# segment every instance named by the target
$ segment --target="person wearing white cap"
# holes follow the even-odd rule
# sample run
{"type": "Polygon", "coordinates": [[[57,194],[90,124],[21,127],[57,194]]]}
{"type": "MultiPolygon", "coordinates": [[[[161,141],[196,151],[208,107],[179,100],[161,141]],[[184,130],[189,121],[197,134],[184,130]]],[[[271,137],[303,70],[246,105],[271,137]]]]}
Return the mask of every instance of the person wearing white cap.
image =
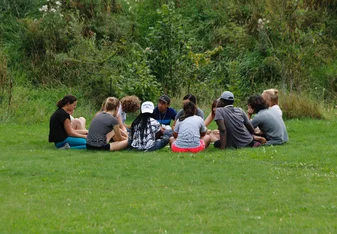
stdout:
{"type": "Polygon", "coordinates": [[[217,123],[220,134],[220,140],[214,142],[214,147],[223,149],[228,148],[233,148],[250,147],[254,146],[254,143],[252,134],[254,133],[254,129],[251,123],[248,118],[247,114],[240,108],[233,106],[234,100],[234,95],[230,91],[226,91],[221,94],[219,99],[214,119],[217,123]]]}
{"type": "Polygon", "coordinates": [[[134,149],[146,151],[153,151],[162,148],[168,144],[170,138],[162,136],[164,131],[161,127],[159,122],[153,118],[154,103],[147,101],[141,105],[141,112],[133,122],[131,125],[130,132],[129,143],[129,147],[134,149]]]}

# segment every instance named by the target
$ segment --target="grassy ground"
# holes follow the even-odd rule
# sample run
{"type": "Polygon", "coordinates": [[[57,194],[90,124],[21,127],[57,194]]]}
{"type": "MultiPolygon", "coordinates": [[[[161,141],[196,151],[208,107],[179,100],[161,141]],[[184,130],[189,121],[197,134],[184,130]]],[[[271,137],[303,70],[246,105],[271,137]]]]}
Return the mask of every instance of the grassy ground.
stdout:
{"type": "Polygon", "coordinates": [[[204,152],[196,154],[178,154],[170,152],[168,147],[157,152],[143,153],[131,151],[115,152],[93,152],[70,150],[56,150],[53,145],[47,143],[48,125],[44,124],[25,126],[10,124],[0,124],[0,204],[1,212],[0,233],[207,233],[335,233],[337,229],[337,186],[337,121],[309,120],[290,120],[286,122],[290,139],[289,143],[282,146],[220,151],[211,147],[204,152]]]}

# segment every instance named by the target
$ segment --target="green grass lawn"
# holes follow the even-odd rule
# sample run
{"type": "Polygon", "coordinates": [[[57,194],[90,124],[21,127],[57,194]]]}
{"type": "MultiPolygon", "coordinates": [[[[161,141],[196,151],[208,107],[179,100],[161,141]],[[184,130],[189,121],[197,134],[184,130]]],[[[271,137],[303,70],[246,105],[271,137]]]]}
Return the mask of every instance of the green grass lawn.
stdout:
{"type": "Polygon", "coordinates": [[[1,212],[0,233],[7,233],[337,233],[337,120],[286,120],[290,142],[282,146],[220,151],[211,146],[204,152],[194,154],[173,153],[167,148],[154,152],[145,153],[132,151],[112,152],[93,152],[70,150],[56,150],[53,145],[47,142],[48,124],[26,126],[10,124],[0,124],[0,204],[1,212]]]}

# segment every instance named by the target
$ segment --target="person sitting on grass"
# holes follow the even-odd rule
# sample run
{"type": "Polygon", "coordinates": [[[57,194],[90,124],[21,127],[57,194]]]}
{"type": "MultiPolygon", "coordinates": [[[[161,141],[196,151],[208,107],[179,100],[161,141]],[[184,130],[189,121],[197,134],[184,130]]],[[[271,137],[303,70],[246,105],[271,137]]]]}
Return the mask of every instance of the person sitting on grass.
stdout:
{"type": "Polygon", "coordinates": [[[154,105],[152,102],[147,101],[142,104],[141,109],[141,113],[137,117],[132,123],[130,130],[129,144],[130,148],[146,151],[154,151],[160,149],[164,147],[169,143],[169,139],[167,136],[163,136],[163,130],[160,126],[159,122],[153,118],[152,113],[153,115],[154,105]]]}
{"type": "Polygon", "coordinates": [[[128,131],[129,129],[131,127],[125,124],[126,118],[126,114],[129,113],[134,113],[140,109],[140,105],[141,101],[140,100],[137,96],[133,95],[129,96],[126,96],[121,99],[120,100],[120,106],[119,106],[117,118],[122,131],[126,136],[128,133],[128,131]]]}
{"type": "Polygon", "coordinates": [[[54,142],[55,146],[60,149],[66,148],[79,149],[86,149],[86,140],[88,131],[81,129],[75,130],[71,125],[70,114],[68,113],[72,113],[76,107],[77,103],[77,98],[72,95],[67,95],[57,102],[58,109],[53,113],[50,119],[49,130],[49,142],[54,142]]]}
{"type": "MultiPolygon", "coordinates": [[[[218,103],[217,108],[214,119],[217,123],[220,134],[220,139],[214,143],[214,147],[222,149],[231,148],[254,147],[254,140],[252,134],[254,133],[254,129],[247,116],[245,112],[240,108],[233,106],[234,102],[234,95],[230,91],[226,91],[221,94],[218,103]]],[[[257,142],[255,146],[260,145],[257,142]]]]}
{"type": "MultiPolygon", "coordinates": [[[[191,102],[197,107],[196,113],[196,115],[202,117],[200,118],[204,119],[204,112],[199,108],[197,106],[197,101],[195,96],[191,94],[188,94],[183,97],[183,102],[182,100],[183,107],[184,107],[186,103],[191,102]]],[[[177,120],[182,116],[185,114],[184,111],[184,109],[180,109],[177,114],[175,118],[175,120],[172,126],[174,129],[177,120]]]]}
{"type": "Polygon", "coordinates": [[[153,112],[153,118],[157,120],[161,125],[161,126],[164,131],[164,135],[168,136],[168,137],[172,136],[173,132],[173,131],[170,125],[171,124],[171,120],[175,120],[176,114],[177,114],[176,110],[170,107],[169,108],[170,104],[171,101],[168,95],[163,95],[159,97],[158,104],[155,108],[153,112]]]}
{"type": "MultiPolygon", "coordinates": [[[[211,111],[205,120],[205,126],[208,127],[214,119],[216,110],[217,108],[218,99],[214,99],[211,106],[211,111]]],[[[218,129],[214,129],[214,130],[207,129],[207,134],[210,135],[211,139],[211,142],[214,142],[220,139],[220,134],[218,129]]]]}
{"type": "MultiPolygon", "coordinates": [[[[120,101],[120,103],[116,117],[119,125],[120,127],[120,132],[124,140],[128,139],[128,132],[129,126],[125,125],[126,118],[126,114],[129,113],[133,113],[137,111],[140,107],[140,101],[138,97],[133,95],[131,96],[127,96],[123,97],[120,101]]],[[[107,136],[107,138],[113,140],[114,133],[113,129],[107,136]]],[[[102,103],[100,111],[96,115],[101,112],[104,111],[106,99],[102,103]]]]}
{"type": "Polygon", "coordinates": [[[123,138],[120,131],[120,127],[116,118],[120,102],[117,98],[113,97],[106,98],[105,104],[103,108],[104,110],[96,115],[92,121],[89,128],[87,139],[87,150],[102,150],[113,151],[120,150],[126,148],[128,144],[128,140],[123,138]],[[110,143],[110,137],[106,135],[112,132],[112,129],[114,134],[113,139],[114,137],[114,142],[110,143]]]}
{"type": "Polygon", "coordinates": [[[285,124],[277,109],[269,108],[263,97],[259,95],[255,96],[251,96],[248,100],[248,108],[252,114],[255,114],[251,122],[254,128],[258,127],[261,132],[262,136],[266,138],[266,145],[271,145],[282,144],[288,141],[288,135],[285,124]]]}
{"type": "Polygon", "coordinates": [[[281,117],[282,115],[282,111],[279,106],[278,103],[278,90],[276,89],[268,89],[263,91],[262,96],[266,102],[269,108],[275,109],[279,114],[281,117]]]}
{"type": "Polygon", "coordinates": [[[183,111],[184,109],[184,115],[179,118],[176,123],[174,130],[173,135],[170,139],[171,150],[174,152],[187,152],[196,153],[201,151],[205,149],[209,146],[211,140],[209,135],[205,134],[207,129],[204,123],[204,121],[201,117],[196,115],[197,108],[194,103],[189,102],[184,105],[183,111]]]}

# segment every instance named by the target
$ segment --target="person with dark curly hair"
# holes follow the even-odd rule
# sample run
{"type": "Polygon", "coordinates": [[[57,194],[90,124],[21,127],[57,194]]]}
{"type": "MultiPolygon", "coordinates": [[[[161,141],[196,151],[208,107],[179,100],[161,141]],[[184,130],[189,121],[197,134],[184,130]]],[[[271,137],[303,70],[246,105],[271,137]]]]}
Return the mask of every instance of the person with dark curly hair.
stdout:
{"type": "Polygon", "coordinates": [[[129,113],[134,113],[140,109],[140,105],[141,103],[140,99],[136,96],[134,95],[130,95],[132,96],[126,96],[121,99],[120,98],[120,103],[121,103],[118,111],[118,115],[117,118],[120,124],[121,128],[122,131],[127,132],[127,129],[131,127],[125,124],[126,118],[126,114],[129,113]]]}
{"type": "Polygon", "coordinates": [[[255,114],[251,122],[254,128],[258,127],[261,132],[262,136],[266,138],[266,145],[273,145],[282,144],[288,141],[288,135],[285,124],[282,118],[277,109],[269,108],[268,110],[268,105],[265,100],[260,94],[255,96],[251,96],[248,100],[248,111],[251,115],[255,114]]]}

